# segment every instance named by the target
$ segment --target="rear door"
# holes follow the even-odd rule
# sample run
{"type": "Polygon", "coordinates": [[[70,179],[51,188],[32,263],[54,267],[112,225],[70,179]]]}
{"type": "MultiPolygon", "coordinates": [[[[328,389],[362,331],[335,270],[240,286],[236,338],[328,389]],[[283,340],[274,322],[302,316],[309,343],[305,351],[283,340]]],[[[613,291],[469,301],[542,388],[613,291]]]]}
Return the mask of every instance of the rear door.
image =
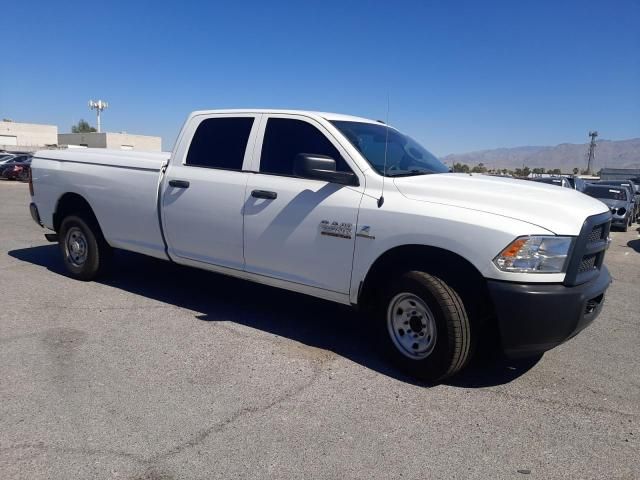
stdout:
{"type": "Polygon", "coordinates": [[[345,294],[349,292],[358,210],[364,187],[364,178],[337,141],[323,125],[308,116],[284,115],[265,115],[256,146],[256,156],[260,151],[260,160],[255,173],[250,176],[246,191],[244,210],[246,271],[317,288],[345,294]],[[360,177],[360,186],[347,186],[319,180],[295,177],[293,173],[293,160],[298,153],[328,155],[336,160],[337,170],[351,171],[360,177]]]}
{"type": "Polygon", "coordinates": [[[261,115],[252,114],[214,114],[194,117],[182,137],[192,139],[190,143],[178,148],[167,171],[163,192],[162,207],[165,234],[170,254],[174,257],[240,270],[244,269],[243,244],[243,217],[242,213],[248,176],[244,166],[250,158],[261,115]]]}

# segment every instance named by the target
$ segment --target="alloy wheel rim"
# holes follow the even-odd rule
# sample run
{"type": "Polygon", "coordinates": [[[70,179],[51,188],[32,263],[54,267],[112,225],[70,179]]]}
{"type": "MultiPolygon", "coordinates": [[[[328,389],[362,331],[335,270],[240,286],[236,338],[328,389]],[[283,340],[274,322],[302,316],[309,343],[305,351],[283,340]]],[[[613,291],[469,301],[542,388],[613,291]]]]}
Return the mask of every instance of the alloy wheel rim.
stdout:
{"type": "Polygon", "coordinates": [[[388,332],[396,348],[405,356],[414,360],[420,360],[428,357],[433,351],[437,338],[437,329],[434,315],[426,303],[415,294],[406,292],[397,294],[390,302],[387,312],[387,324],[388,332]]]}

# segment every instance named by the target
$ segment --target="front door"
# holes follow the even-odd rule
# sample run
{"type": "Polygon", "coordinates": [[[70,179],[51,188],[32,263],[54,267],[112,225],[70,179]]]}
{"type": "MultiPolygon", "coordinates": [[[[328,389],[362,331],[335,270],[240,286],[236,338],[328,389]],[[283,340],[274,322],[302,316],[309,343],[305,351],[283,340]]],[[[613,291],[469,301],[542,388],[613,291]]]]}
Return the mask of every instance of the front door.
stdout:
{"type": "Polygon", "coordinates": [[[358,208],[363,192],[363,186],[348,186],[312,179],[299,178],[293,175],[293,164],[295,156],[300,153],[327,155],[336,160],[337,170],[354,171],[346,160],[346,154],[339,144],[322,125],[306,117],[291,115],[270,115],[261,129],[265,134],[258,134],[257,148],[263,138],[258,172],[250,175],[246,190],[244,210],[245,232],[245,258],[247,271],[308,286],[345,294],[349,292],[358,208]]]}

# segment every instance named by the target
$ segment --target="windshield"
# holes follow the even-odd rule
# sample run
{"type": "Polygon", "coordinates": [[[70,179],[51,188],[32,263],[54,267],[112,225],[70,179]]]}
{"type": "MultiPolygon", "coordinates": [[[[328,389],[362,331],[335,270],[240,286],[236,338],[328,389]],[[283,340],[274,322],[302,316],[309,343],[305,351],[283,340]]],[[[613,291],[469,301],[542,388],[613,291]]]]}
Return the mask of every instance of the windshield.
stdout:
{"type": "Polygon", "coordinates": [[[584,193],[595,198],[602,199],[607,199],[627,201],[626,195],[626,191],[622,189],[608,188],[589,186],[585,189],[584,193]]]}
{"type": "Polygon", "coordinates": [[[332,124],[341,131],[353,145],[379,174],[389,176],[404,176],[446,172],[450,170],[432,154],[411,138],[386,125],[347,121],[333,121],[332,124]],[[386,170],[385,167],[385,147],[386,149],[386,170]]]}

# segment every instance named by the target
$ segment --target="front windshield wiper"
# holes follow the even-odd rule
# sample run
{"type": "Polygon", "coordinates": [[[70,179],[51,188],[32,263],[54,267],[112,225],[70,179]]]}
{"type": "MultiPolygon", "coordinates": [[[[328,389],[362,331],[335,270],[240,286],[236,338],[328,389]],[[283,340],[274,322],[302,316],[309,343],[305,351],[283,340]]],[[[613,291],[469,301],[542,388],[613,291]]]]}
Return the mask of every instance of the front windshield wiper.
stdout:
{"type": "Polygon", "coordinates": [[[425,175],[435,173],[435,172],[427,170],[411,170],[409,171],[395,174],[392,172],[387,172],[387,176],[392,177],[403,177],[410,176],[425,175]]]}

